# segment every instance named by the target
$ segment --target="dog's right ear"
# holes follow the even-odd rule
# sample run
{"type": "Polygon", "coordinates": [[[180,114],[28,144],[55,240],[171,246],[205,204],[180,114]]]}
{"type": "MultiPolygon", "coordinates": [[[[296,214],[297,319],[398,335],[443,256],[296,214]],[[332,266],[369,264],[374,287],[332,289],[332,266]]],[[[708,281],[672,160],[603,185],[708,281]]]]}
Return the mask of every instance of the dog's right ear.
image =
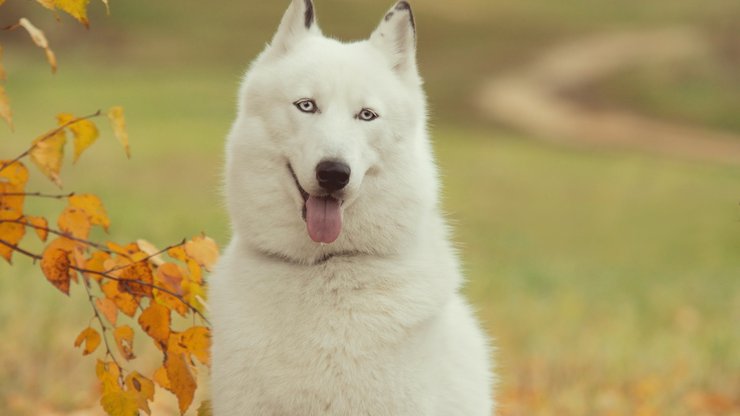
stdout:
{"type": "Polygon", "coordinates": [[[396,3],[386,14],[379,25],[370,37],[370,42],[384,52],[394,70],[403,75],[410,74],[418,74],[416,63],[416,26],[412,9],[408,1],[402,0],[396,3]]]}
{"type": "Polygon", "coordinates": [[[316,18],[314,6],[312,0],[293,0],[282,18],[280,25],[270,44],[271,54],[284,54],[290,50],[294,44],[304,37],[313,34],[320,34],[320,30],[316,22],[316,18]]]}

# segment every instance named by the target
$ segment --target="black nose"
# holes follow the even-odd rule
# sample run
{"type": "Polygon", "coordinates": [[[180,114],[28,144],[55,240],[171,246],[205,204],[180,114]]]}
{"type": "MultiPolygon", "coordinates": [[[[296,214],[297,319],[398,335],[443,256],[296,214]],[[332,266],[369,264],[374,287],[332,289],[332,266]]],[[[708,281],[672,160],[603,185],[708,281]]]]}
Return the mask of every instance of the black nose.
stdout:
{"type": "Polygon", "coordinates": [[[343,189],[349,182],[351,170],[349,166],[341,162],[333,161],[325,161],[318,164],[316,168],[316,176],[320,186],[325,190],[329,192],[332,192],[343,189]]]}

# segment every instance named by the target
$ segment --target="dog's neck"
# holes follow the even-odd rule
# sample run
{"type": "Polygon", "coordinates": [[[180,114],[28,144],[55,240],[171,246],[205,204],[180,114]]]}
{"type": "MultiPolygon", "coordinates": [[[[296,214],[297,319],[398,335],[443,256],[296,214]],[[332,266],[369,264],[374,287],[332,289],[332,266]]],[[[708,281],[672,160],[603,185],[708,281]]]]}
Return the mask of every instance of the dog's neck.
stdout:
{"type": "Polygon", "coordinates": [[[373,254],[357,251],[341,251],[326,253],[313,258],[296,258],[283,253],[279,253],[254,247],[249,247],[250,251],[261,258],[272,261],[298,266],[312,267],[315,266],[323,265],[335,259],[340,258],[344,259],[368,256],[373,256],[373,254]]]}

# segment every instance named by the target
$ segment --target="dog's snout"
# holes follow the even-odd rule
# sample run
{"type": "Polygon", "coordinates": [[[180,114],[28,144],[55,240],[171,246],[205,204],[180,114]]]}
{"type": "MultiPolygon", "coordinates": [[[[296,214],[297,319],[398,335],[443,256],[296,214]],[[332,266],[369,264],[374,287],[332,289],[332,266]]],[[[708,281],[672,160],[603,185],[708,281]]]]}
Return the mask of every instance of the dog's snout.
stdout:
{"type": "Polygon", "coordinates": [[[322,161],[316,168],[316,177],[321,188],[329,192],[333,192],[342,189],[349,183],[351,171],[350,167],[346,164],[338,161],[322,161]]]}

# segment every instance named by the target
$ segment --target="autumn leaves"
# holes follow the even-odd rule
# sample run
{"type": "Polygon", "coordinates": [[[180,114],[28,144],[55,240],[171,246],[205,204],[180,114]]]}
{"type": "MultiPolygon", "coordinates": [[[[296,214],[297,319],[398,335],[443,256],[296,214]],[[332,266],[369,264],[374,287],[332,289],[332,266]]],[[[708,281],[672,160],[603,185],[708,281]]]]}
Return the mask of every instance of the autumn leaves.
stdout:
{"type": "MultiPolygon", "coordinates": [[[[68,139],[73,138],[73,163],[77,161],[99,139],[100,131],[93,120],[103,114],[99,111],[81,118],[64,112],[57,116],[57,126],[35,139],[27,150],[13,159],[0,161],[0,257],[11,263],[15,254],[25,256],[38,263],[44,276],[58,290],[68,295],[75,284],[85,291],[91,308],[91,319],[74,341],[74,346],[81,349],[82,355],[98,354],[96,372],[101,388],[101,405],[109,415],[136,416],[141,411],[150,414],[156,384],[177,396],[180,411],[184,414],[192,405],[197,387],[198,366],[210,366],[210,333],[206,316],[206,295],[204,272],[210,271],[218,257],[218,248],[213,240],[202,235],[160,250],[144,239],[125,244],[90,241],[90,234],[95,226],[108,232],[111,222],[100,199],[92,194],[65,194],[53,195],[27,191],[29,172],[24,159],[28,159],[46,178],[62,188],[61,171],[68,139]],[[123,364],[136,360],[136,346],[150,341],[161,354],[161,365],[148,377],[138,371],[127,371],[123,364]],[[47,199],[53,204],[62,204],[55,226],[45,216],[29,215],[26,211],[27,198],[47,199]],[[27,248],[25,237],[34,232],[44,248],[39,253],[27,248]]],[[[88,0],[36,0],[50,10],[67,13],[86,26],[88,0]]],[[[52,70],[56,70],[56,59],[43,32],[22,17],[18,22],[2,30],[26,29],[35,45],[44,49],[52,70]]],[[[130,151],[123,107],[113,107],[106,112],[114,134],[130,158],[130,151]]],[[[5,76],[0,45],[0,117],[13,129],[12,113],[4,87],[5,76]]]]}
{"type": "MultiPolygon", "coordinates": [[[[61,187],[60,174],[67,134],[74,136],[75,160],[98,139],[99,132],[91,117],[76,118],[69,114],[59,114],[58,119],[59,126],[35,140],[28,150],[12,160],[0,161],[0,256],[10,263],[14,254],[21,254],[38,261],[43,274],[52,285],[65,294],[69,294],[72,284],[80,284],[87,293],[93,315],[90,325],[82,330],[73,344],[82,349],[83,355],[94,354],[103,344],[106,356],[98,362],[96,371],[102,387],[101,404],[110,415],[136,415],[139,410],[147,412],[154,397],[154,383],[176,394],[182,413],[191,406],[197,386],[196,362],[209,366],[210,331],[205,317],[206,293],[203,274],[212,268],[218,257],[218,249],[211,238],[199,236],[162,250],[143,240],[123,245],[111,242],[97,243],[89,240],[93,226],[107,231],[111,223],[103,204],[97,196],[88,194],[47,195],[26,190],[30,174],[22,160],[27,156],[46,177],[61,187]],[[162,366],[148,378],[137,372],[127,373],[120,362],[135,360],[134,346],[137,330],[134,326],[120,323],[119,315],[127,316],[141,328],[140,333],[148,337],[162,354],[162,366]],[[51,226],[45,217],[29,215],[25,212],[26,198],[46,198],[66,203],[56,220],[56,228],[51,226]],[[38,254],[20,246],[30,229],[44,245],[43,253],[38,254]],[[185,317],[193,317],[191,325],[176,329],[172,317],[173,313],[185,317]]],[[[116,110],[111,118],[120,137],[126,137],[122,110],[116,110]]]]}
{"type": "MultiPolygon", "coordinates": [[[[103,331],[102,335],[91,327],[84,329],[75,342],[75,346],[83,347],[84,356],[93,352],[105,341],[107,361],[98,362],[98,375],[103,387],[101,403],[109,414],[129,414],[117,412],[121,409],[139,409],[147,412],[149,402],[153,400],[153,388],[135,389],[136,384],[147,386],[154,383],[172,392],[177,397],[180,409],[183,414],[192,404],[197,386],[197,362],[210,367],[210,331],[204,316],[206,303],[202,269],[212,267],[218,256],[217,248],[211,239],[201,236],[164,250],[150,253],[144,252],[136,242],[123,247],[108,243],[109,250],[98,250],[84,260],[84,267],[69,266],[72,270],[82,273],[98,324],[103,331]],[[135,319],[142,331],[162,354],[162,366],[149,378],[137,373],[132,382],[107,383],[107,378],[122,375],[125,371],[116,356],[128,361],[135,359],[134,347],[135,329],[128,325],[119,324],[118,313],[135,319]],[[193,316],[201,322],[177,331],[174,327],[172,313],[185,317],[193,316]],[[89,286],[96,281],[102,296],[96,298],[89,286]],[[106,332],[111,330],[115,348],[115,353],[108,344],[106,332]],[[174,261],[162,260],[165,253],[174,261]]],[[[62,269],[68,264],[65,260],[56,266],[62,269]]]]}
{"type": "Polygon", "coordinates": [[[74,346],[81,348],[83,355],[94,354],[104,346],[104,357],[98,361],[96,370],[102,391],[101,405],[111,415],[136,415],[140,411],[149,412],[149,405],[154,398],[155,384],[172,392],[177,397],[180,409],[184,413],[192,404],[197,386],[197,364],[209,366],[210,331],[205,317],[206,299],[204,272],[210,270],[218,258],[218,249],[213,240],[204,236],[198,236],[161,250],[144,240],[122,245],[113,242],[99,243],[89,240],[92,229],[97,226],[106,231],[112,225],[103,205],[97,196],[89,194],[48,195],[25,191],[30,174],[21,159],[29,156],[42,173],[58,185],[61,165],[62,150],[35,152],[41,142],[68,130],[75,136],[75,152],[76,158],[96,140],[97,128],[87,119],[77,119],[69,115],[59,115],[60,127],[38,140],[23,154],[12,160],[0,161],[0,256],[10,263],[14,254],[24,255],[38,262],[44,275],[50,283],[64,294],[69,294],[73,284],[79,284],[87,294],[92,312],[91,324],[82,330],[74,341],[74,346]],[[149,378],[138,372],[127,372],[122,363],[136,359],[135,346],[136,335],[146,337],[162,353],[162,365],[149,378]],[[47,218],[25,214],[25,198],[49,198],[55,203],[66,202],[56,220],[56,227],[51,227],[47,218]],[[27,231],[32,230],[45,246],[40,255],[22,247],[27,231]],[[173,320],[173,314],[189,320],[173,320]]]}
{"type": "MultiPolygon", "coordinates": [[[[62,113],[57,116],[59,126],[36,139],[30,149],[19,157],[29,155],[32,161],[41,171],[45,175],[58,186],[63,186],[58,174],[61,170],[65,146],[67,142],[67,134],[68,130],[74,137],[74,163],[78,160],[84,151],[90,147],[99,138],[99,131],[97,127],[90,119],[100,115],[100,111],[88,116],[77,118],[68,113],[62,113]]],[[[124,148],[126,153],[130,158],[130,150],[123,109],[119,107],[113,107],[108,112],[108,116],[111,122],[115,136],[124,148]]]]}

